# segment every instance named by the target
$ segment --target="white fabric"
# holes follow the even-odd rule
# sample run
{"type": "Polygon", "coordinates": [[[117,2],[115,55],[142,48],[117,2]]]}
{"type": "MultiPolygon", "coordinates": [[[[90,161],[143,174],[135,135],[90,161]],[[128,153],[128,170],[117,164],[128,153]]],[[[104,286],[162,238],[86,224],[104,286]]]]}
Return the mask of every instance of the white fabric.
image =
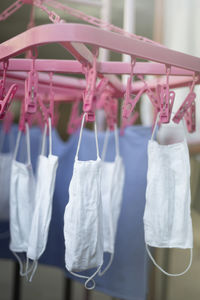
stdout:
{"type": "Polygon", "coordinates": [[[92,280],[92,287],[88,286],[89,281],[97,274],[103,262],[103,234],[102,211],[101,188],[101,160],[99,156],[96,123],[95,124],[95,136],[97,152],[97,160],[82,161],[78,160],[78,156],[84,123],[86,113],[83,117],[74,165],[72,177],[69,188],[69,201],[65,208],[64,219],[65,256],[65,263],[67,270],[77,276],[88,279],[85,283],[86,288],[94,288],[95,284],[92,280]],[[92,268],[97,268],[96,272],[89,278],[75,273],[73,272],[80,272],[92,268]]]}
{"type": "Polygon", "coordinates": [[[101,189],[103,209],[103,230],[104,248],[104,252],[107,252],[111,254],[110,259],[108,264],[103,271],[99,272],[99,275],[103,275],[107,271],[111,264],[113,259],[114,253],[115,240],[117,229],[117,225],[120,213],[122,201],[125,172],[124,168],[123,161],[119,154],[119,147],[117,127],[115,124],[115,133],[116,156],[114,162],[104,162],[108,142],[109,132],[109,128],[107,131],[105,137],[103,150],[102,155],[103,162],[102,163],[102,170],[101,189]]]}
{"type": "Polygon", "coordinates": [[[27,163],[25,164],[17,161],[16,159],[20,141],[21,136],[21,132],[19,131],[11,169],[10,192],[10,238],[11,236],[10,245],[10,250],[13,251],[18,260],[20,264],[20,272],[22,276],[22,264],[21,260],[15,252],[26,252],[27,250],[33,211],[34,203],[35,181],[31,164],[30,159],[30,140],[28,124],[26,124],[26,132],[27,154],[27,163]]]}
{"type": "MultiPolygon", "coordinates": [[[[51,219],[52,211],[52,205],[54,189],[55,185],[56,173],[58,165],[58,157],[51,154],[51,122],[49,118],[49,153],[48,157],[41,155],[39,156],[38,160],[36,184],[35,200],[35,204],[28,245],[27,258],[32,260],[37,261],[44,251],[47,243],[49,227],[51,219]]],[[[35,266],[33,272],[30,278],[30,282],[35,272],[36,268],[35,266]]],[[[42,153],[44,150],[44,145],[42,148],[42,153]]],[[[36,265],[36,261],[34,264],[36,265]]]]}
{"type": "MultiPolygon", "coordinates": [[[[192,224],[190,212],[190,204],[191,200],[190,189],[190,166],[188,149],[187,144],[185,139],[181,142],[169,145],[161,145],[154,141],[152,134],[152,138],[149,142],[148,147],[148,167],[147,178],[146,201],[144,216],[144,222],[145,240],[146,244],[153,247],[170,248],[192,249],[193,245],[193,239],[192,224]]],[[[166,274],[171,275],[181,275],[189,269],[188,267],[185,271],[179,274],[166,274]]],[[[191,264],[192,255],[191,254],[189,267],[191,264]]],[[[152,258],[149,251],[150,258],[152,258]]],[[[157,127],[157,121],[155,125],[157,127]]]]}

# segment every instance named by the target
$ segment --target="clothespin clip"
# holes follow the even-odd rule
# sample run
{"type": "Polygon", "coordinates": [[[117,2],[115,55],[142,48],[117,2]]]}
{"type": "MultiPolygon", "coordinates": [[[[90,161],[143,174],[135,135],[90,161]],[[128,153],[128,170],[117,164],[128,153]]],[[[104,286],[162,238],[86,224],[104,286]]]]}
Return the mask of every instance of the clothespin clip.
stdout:
{"type": "Polygon", "coordinates": [[[190,88],[190,92],[189,93],[180,107],[173,118],[173,120],[175,123],[179,123],[182,118],[185,117],[187,128],[189,132],[194,132],[196,127],[195,120],[195,102],[196,94],[194,91],[195,82],[196,82],[195,78],[195,74],[193,74],[193,80],[192,84],[190,88]]]}
{"type": "Polygon", "coordinates": [[[24,100],[21,104],[20,118],[19,123],[19,130],[23,132],[25,132],[26,129],[25,124],[26,123],[28,123],[30,127],[31,121],[31,115],[26,112],[25,109],[25,104],[24,100]]]}
{"type": "Polygon", "coordinates": [[[54,117],[54,94],[52,88],[52,81],[53,75],[51,71],[50,73],[50,89],[48,98],[49,102],[48,105],[43,101],[45,100],[40,97],[42,96],[38,96],[38,101],[41,111],[43,117],[45,122],[48,124],[48,119],[51,118],[52,122],[53,126],[54,125],[54,121],[53,123],[54,117]]]}
{"type": "Polygon", "coordinates": [[[98,105],[98,108],[103,108],[105,112],[107,124],[110,130],[113,131],[117,122],[118,110],[118,100],[114,98],[113,99],[112,90],[108,88],[101,94],[98,105]]]}
{"type": "Polygon", "coordinates": [[[131,98],[131,89],[133,74],[133,69],[136,62],[136,60],[134,59],[132,59],[131,64],[131,70],[130,77],[128,78],[126,91],[125,95],[124,104],[122,110],[122,118],[124,118],[128,119],[133,111],[136,105],[140,98],[147,88],[147,86],[144,80],[143,79],[144,85],[134,98],[131,98]]]}
{"type": "Polygon", "coordinates": [[[93,56],[93,64],[92,68],[87,68],[86,73],[85,71],[86,79],[86,88],[84,92],[83,93],[83,111],[88,114],[86,116],[86,121],[90,122],[94,122],[95,118],[95,111],[94,113],[95,105],[95,97],[94,99],[96,89],[97,69],[97,63],[98,49],[95,49],[95,52],[93,56]]]}
{"type": "Polygon", "coordinates": [[[35,60],[37,57],[37,51],[35,48],[35,54],[33,54],[33,48],[32,50],[32,68],[30,72],[29,71],[28,76],[25,82],[25,112],[29,113],[31,114],[36,112],[37,108],[37,103],[38,85],[38,73],[35,69],[35,60]]]}
{"type": "Polygon", "coordinates": [[[173,91],[169,91],[169,81],[170,67],[167,66],[166,81],[166,85],[160,86],[159,84],[158,88],[160,88],[160,94],[159,92],[160,98],[160,122],[163,123],[169,123],[171,115],[173,105],[175,97],[175,92],[173,91]]]}
{"type": "Polygon", "coordinates": [[[71,110],[69,122],[67,127],[67,131],[65,131],[69,134],[72,134],[78,130],[80,128],[82,119],[82,115],[79,114],[79,109],[81,101],[80,99],[76,99],[73,104],[72,106],[72,110],[71,110]]]}
{"type": "Polygon", "coordinates": [[[5,95],[5,88],[6,74],[8,67],[8,61],[3,61],[3,78],[0,82],[0,119],[3,119],[16,93],[17,89],[18,88],[16,84],[12,84],[7,93],[5,95]]]}

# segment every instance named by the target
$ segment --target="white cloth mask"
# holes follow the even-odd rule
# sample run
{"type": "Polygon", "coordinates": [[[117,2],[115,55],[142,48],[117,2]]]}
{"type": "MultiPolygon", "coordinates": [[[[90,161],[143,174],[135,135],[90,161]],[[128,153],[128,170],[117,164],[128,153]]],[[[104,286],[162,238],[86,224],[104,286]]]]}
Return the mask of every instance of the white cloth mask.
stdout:
{"type": "Polygon", "coordinates": [[[97,153],[97,160],[82,161],[78,160],[78,155],[81,141],[84,122],[86,114],[84,114],[83,117],[74,165],[72,177],[69,188],[69,201],[65,208],[64,219],[65,256],[65,263],[67,270],[78,277],[88,279],[84,282],[87,289],[91,289],[95,287],[94,277],[99,271],[103,262],[103,235],[102,212],[101,187],[101,160],[99,156],[96,123],[94,124],[97,153]],[[92,268],[97,268],[90,278],[73,272],[79,272],[87,270],[92,268]],[[91,280],[92,286],[88,285],[91,280]]]}
{"type": "Polygon", "coordinates": [[[109,133],[109,129],[107,129],[102,153],[102,172],[101,189],[103,209],[103,228],[104,248],[104,252],[111,253],[109,262],[102,272],[100,270],[99,275],[101,276],[108,270],[112,263],[114,255],[114,251],[115,239],[117,230],[117,226],[120,213],[123,196],[123,192],[125,173],[123,161],[119,153],[119,145],[117,127],[115,124],[115,129],[114,133],[115,137],[116,157],[114,162],[105,162],[105,156],[108,143],[109,133]]]}
{"type": "Polygon", "coordinates": [[[177,276],[182,275],[187,272],[191,265],[192,261],[193,236],[190,209],[191,196],[190,193],[190,169],[189,154],[186,140],[170,145],[161,145],[154,141],[153,138],[159,115],[158,115],[152,137],[148,145],[148,167],[147,178],[146,201],[144,216],[144,227],[146,247],[148,253],[152,261],[164,274],[171,276],[177,276]],[[176,274],[168,273],[157,264],[151,254],[148,246],[164,248],[173,248],[190,249],[190,260],[188,266],[183,272],[176,274]]]}
{"type": "Polygon", "coordinates": [[[10,245],[10,249],[19,261],[20,267],[20,274],[24,275],[22,270],[23,268],[21,259],[17,253],[27,252],[28,245],[28,241],[30,233],[34,202],[35,181],[31,164],[30,151],[30,143],[29,128],[26,122],[26,133],[27,155],[27,163],[25,164],[20,162],[16,160],[17,155],[20,141],[21,137],[21,131],[18,133],[16,145],[13,157],[12,165],[11,169],[10,192],[10,238],[11,236],[10,245]]]}
{"type": "Polygon", "coordinates": [[[52,213],[52,206],[56,175],[58,164],[58,157],[52,154],[52,147],[51,124],[51,120],[49,117],[49,154],[47,158],[44,154],[46,133],[47,129],[47,125],[45,123],[45,128],[44,130],[42,148],[41,154],[38,159],[37,172],[36,182],[35,201],[35,205],[34,209],[33,216],[29,238],[27,254],[27,271],[30,258],[33,262],[32,266],[33,270],[29,280],[31,281],[37,268],[37,262],[38,260],[45,250],[47,242],[49,229],[52,213]]]}

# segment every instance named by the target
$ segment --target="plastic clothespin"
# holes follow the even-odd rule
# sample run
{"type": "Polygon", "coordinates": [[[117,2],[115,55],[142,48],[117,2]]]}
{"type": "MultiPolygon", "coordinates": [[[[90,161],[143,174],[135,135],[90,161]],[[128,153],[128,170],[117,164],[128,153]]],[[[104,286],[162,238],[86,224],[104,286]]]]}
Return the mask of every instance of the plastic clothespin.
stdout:
{"type": "Polygon", "coordinates": [[[194,132],[196,128],[195,120],[196,122],[195,113],[195,102],[196,94],[194,91],[195,81],[195,73],[193,76],[193,80],[192,84],[190,88],[190,92],[189,93],[180,107],[173,118],[173,120],[175,123],[179,123],[182,118],[185,117],[187,127],[189,132],[194,132]]]}
{"type": "Polygon", "coordinates": [[[112,94],[112,90],[108,89],[101,94],[100,101],[99,100],[101,108],[104,108],[105,113],[106,117],[107,124],[110,130],[113,131],[117,122],[118,110],[118,100],[114,98],[112,94]]]}
{"type": "Polygon", "coordinates": [[[28,113],[33,114],[31,113],[36,113],[37,109],[37,103],[38,85],[38,73],[35,69],[35,60],[37,57],[37,49],[35,49],[35,54],[33,54],[33,48],[32,50],[32,68],[28,75],[27,79],[25,81],[25,112],[28,113]]]}
{"type": "Polygon", "coordinates": [[[132,59],[131,64],[131,73],[129,78],[128,78],[126,91],[125,96],[124,104],[122,110],[122,117],[128,119],[133,111],[136,105],[140,98],[147,88],[147,84],[145,82],[143,78],[144,85],[141,89],[135,96],[134,98],[131,98],[131,87],[133,75],[133,69],[136,61],[134,60],[136,59],[132,59]]]}
{"type": "Polygon", "coordinates": [[[31,121],[31,115],[25,112],[25,105],[24,100],[21,104],[20,118],[19,123],[19,129],[20,131],[25,132],[26,130],[25,123],[28,123],[30,127],[31,121]]]}
{"type": "Polygon", "coordinates": [[[65,131],[69,134],[72,134],[78,130],[79,127],[80,129],[82,119],[82,115],[79,114],[79,108],[81,100],[80,99],[76,99],[73,104],[72,106],[72,110],[71,110],[69,122],[67,127],[67,131],[65,131]]]}
{"type": "Polygon", "coordinates": [[[11,103],[11,102],[15,95],[18,87],[16,84],[12,84],[7,93],[5,95],[5,88],[6,74],[8,67],[8,61],[3,61],[3,78],[0,82],[0,119],[3,119],[11,103]]]}
{"type": "Polygon", "coordinates": [[[95,111],[94,113],[95,107],[95,93],[96,89],[97,69],[97,60],[98,50],[97,48],[93,56],[93,65],[91,68],[87,68],[86,73],[85,71],[86,79],[86,88],[83,94],[83,111],[88,114],[86,116],[86,121],[90,122],[94,122],[95,118],[95,111]]]}
{"type": "Polygon", "coordinates": [[[169,81],[170,67],[167,66],[166,79],[166,85],[158,85],[158,89],[160,90],[159,94],[160,98],[160,122],[163,123],[169,123],[171,115],[173,105],[175,97],[175,92],[173,91],[169,91],[169,81]]]}
{"type": "Polygon", "coordinates": [[[38,101],[41,111],[44,121],[48,123],[48,119],[51,118],[53,127],[54,125],[54,96],[52,84],[53,76],[52,72],[51,71],[49,75],[50,77],[50,86],[48,98],[49,101],[45,103],[44,99],[39,95],[38,96],[38,101]],[[48,102],[48,106],[47,104],[48,102]]]}

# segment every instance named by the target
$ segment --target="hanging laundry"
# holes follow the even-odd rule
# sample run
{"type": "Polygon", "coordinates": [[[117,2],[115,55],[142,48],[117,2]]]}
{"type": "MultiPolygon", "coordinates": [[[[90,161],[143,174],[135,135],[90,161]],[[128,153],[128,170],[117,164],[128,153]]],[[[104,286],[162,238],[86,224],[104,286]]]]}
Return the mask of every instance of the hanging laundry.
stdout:
{"type": "Polygon", "coordinates": [[[102,168],[101,189],[103,209],[103,230],[104,248],[104,252],[110,253],[110,259],[108,264],[100,270],[99,275],[101,276],[108,270],[112,263],[114,255],[115,241],[117,229],[118,221],[120,213],[122,202],[125,172],[124,167],[123,161],[120,155],[119,150],[119,146],[117,125],[115,124],[114,130],[115,142],[116,154],[114,162],[109,162],[105,161],[105,158],[107,150],[109,135],[109,127],[107,130],[105,135],[105,139],[102,154],[102,168]]]}
{"type": "Polygon", "coordinates": [[[97,134],[96,123],[94,123],[97,155],[97,160],[81,161],[78,159],[78,155],[82,136],[82,132],[86,115],[86,113],[84,113],[82,121],[80,133],[74,165],[73,173],[69,188],[69,202],[66,207],[64,217],[65,254],[65,262],[67,270],[74,275],[87,279],[84,286],[88,289],[91,289],[95,287],[95,283],[92,278],[98,273],[103,263],[103,231],[102,210],[101,187],[101,161],[99,154],[97,134]],[[94,268],[98,269],[89,277],[75,273],[87,270],[94,268]]]}
{"type": "Polygon", "coordinates": [[[15,150],[14,152],[11,170],[10,191],[10,234],[11,238],[9,247],[10,249],[16,257],[20,265],[20,274],[24,275],[22,259],[20,258],[19,253],[27,252],[33,212],[34,205],[35,179],[33,173],[31,162],[30,151],[30,144],[29,127],[27,123],[25,123],[26,136],[27,156],[27,160],[26,164],[20,162],[16,160],[20,142],[22,132],[23,131],[19,130],[17,138],[15,150]]]}
{"type": "Polygon", "coordinates": [[[51,124],[51,120],[49,117],[49,154],[47,158],[45,155],[45,142],[47,127],[46,123],[43,139],[42,148],[41,154],[38,159],[37,174],[36,183],[35,200],[35,204],[29,237],[28,243],[27,256],[27,264],[26,271],[30,270],[29,265],[30,258],[33,262],[32,271],[29,281],[31,281],[37,268],[37,264],[38,260],[45,250],[47,242],[48,235],[52,212],[52,205],[54,190],[56,175],[58,164],[58,157],[52,154],[52,145],[51,124]]]}
{"type": "Polygon", "coordinates": [[[177,276],[185,274],[190,268],[192,261],[193,235],[192,228],[192,224],[190,212],[190,204],[191,200],[190,187],[190,170],[189,153],[186,138],[181,142],[168,145],[161,145],[156,141],[153,140],[159,117],[158,113],[153,133],[148,145],[148,169],[147,178],[146,201],[144,216],[144,226],[146,249],[153,263],[165,274],[171,276],[177,276]],[[190,257],[188,265],[184,271],[176,274],[171,274],[164,270],[157,264],[148,247],[171,248],[190,249],[190,257]]]}

